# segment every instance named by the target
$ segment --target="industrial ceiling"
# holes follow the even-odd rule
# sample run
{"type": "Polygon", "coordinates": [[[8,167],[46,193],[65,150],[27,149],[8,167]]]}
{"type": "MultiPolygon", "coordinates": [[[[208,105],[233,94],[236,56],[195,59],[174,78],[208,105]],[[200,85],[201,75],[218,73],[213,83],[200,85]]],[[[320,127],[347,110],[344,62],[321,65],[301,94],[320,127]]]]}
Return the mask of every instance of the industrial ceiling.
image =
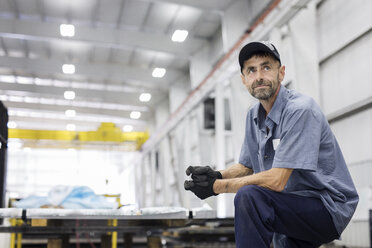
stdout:
{"type": "Polygon", "coordinates": [[[224,10],[235,0],[73,0],[0,0],[0,99],[8,108],[12,128],[29,129],[74,130],[81,131],[96,130],[101,122],[113,122],[120,128],[127,127],[127,131],[142,131],[146,130],[158,104],[167,99],[170,86],[178,82],[189,82],[189,62],[191,57],[207,44],[221,27],[221,21],[224,10]],[[187,30],[188,34],[184,42],[175,42],[171,40],[176,30],[187,30]],[[139,100],[141,93],[151,93],[151,99],[145,103],[139,100]],[[156,71],[165,75],[156,75],[156,71]]]}

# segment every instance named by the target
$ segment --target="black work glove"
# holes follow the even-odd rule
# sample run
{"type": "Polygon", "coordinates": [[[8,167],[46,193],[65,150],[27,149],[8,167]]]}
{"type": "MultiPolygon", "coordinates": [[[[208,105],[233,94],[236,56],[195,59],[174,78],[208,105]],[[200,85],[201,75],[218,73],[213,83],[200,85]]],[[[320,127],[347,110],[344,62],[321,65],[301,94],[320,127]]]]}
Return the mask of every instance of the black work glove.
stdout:
{"type": "Polygon", "coordinates": [[[212,180],[214,181],[195,182],[192,180],[185,180],[184,184],[184,188],[191,191],[198,197],[203,200],[211,196],[216,195],[213,190],[213,186],[214,182],[216,179],[212,180]]]}
{"type": "Polygon", "coordinates": [[[184,183],[184,188],[191,191],[197,196],[201,199],[205,199],[211,196],[216,195],[213,190],[213,185],[216,179],[222,179],[222,175],[219,171],[214,171],[211,167],[207,166],[189,166],[186,171],[186,174],[191,176],[193,180],[186,180],[184,183]]]}
{"type": "Polygon", "coordinates": [[[222,179],[222,174],[218,171],[213,170],[210,166],[189,166],[186,170],[186,175],[188,175],[188,177],[191,173],[191,178],[192,178],[194,182],[198,182],[210,180],[214,178],[215,179],[222,179]]]}

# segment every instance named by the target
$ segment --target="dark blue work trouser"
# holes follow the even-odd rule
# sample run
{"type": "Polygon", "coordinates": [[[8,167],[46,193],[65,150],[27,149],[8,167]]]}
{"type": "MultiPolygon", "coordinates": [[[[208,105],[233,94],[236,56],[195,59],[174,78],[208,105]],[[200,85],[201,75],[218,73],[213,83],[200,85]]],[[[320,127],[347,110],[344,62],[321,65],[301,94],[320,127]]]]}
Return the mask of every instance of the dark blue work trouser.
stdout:
{"type": "Polygon", "coordinates": [[[321,244],[330,242],[339,236],[335,228],[331,217],[327,210],[319,199],[277,192],[259,186],[251,185],[240,188],[235,197],[235,236],[237,248],[263,248],[270,247],[270,243],[273,242],[275,248],[292,248],[296,247],[300,248],[315,247],[319,247],[321,244]]]}

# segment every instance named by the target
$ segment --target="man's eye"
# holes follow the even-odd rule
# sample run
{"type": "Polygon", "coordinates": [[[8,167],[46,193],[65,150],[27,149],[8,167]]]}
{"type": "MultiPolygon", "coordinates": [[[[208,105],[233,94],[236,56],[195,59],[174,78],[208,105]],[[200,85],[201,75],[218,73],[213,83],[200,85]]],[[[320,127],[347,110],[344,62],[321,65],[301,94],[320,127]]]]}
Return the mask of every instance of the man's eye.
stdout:
{"type": "Polygon", "coordinates": [[[248,68],[248,73],[252,73],[256,70],[254,68],[248,68]]]}
{"type": "Polygon", "coordinates": [[[269,66],[265,66],[264,69],[265,71],[269,71],[271,68],[269,66]]]}

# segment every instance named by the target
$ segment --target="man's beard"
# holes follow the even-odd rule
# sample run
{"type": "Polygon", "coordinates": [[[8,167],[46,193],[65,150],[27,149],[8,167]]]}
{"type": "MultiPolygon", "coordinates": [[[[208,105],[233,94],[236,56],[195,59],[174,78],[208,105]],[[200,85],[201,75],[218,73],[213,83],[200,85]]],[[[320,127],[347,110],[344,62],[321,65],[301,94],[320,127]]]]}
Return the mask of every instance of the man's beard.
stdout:
{"type": "Polygon", "coordinates": [[[252,96],[260,100],[267,100],[274,96],[278,87],[278,82],[275,83],[271,81],[261,80],[260,81],[256,81],[252,86],[250,92],[252,96]],[[259,86],[269,86],[266,88],[255,88],[259,86]]]}

